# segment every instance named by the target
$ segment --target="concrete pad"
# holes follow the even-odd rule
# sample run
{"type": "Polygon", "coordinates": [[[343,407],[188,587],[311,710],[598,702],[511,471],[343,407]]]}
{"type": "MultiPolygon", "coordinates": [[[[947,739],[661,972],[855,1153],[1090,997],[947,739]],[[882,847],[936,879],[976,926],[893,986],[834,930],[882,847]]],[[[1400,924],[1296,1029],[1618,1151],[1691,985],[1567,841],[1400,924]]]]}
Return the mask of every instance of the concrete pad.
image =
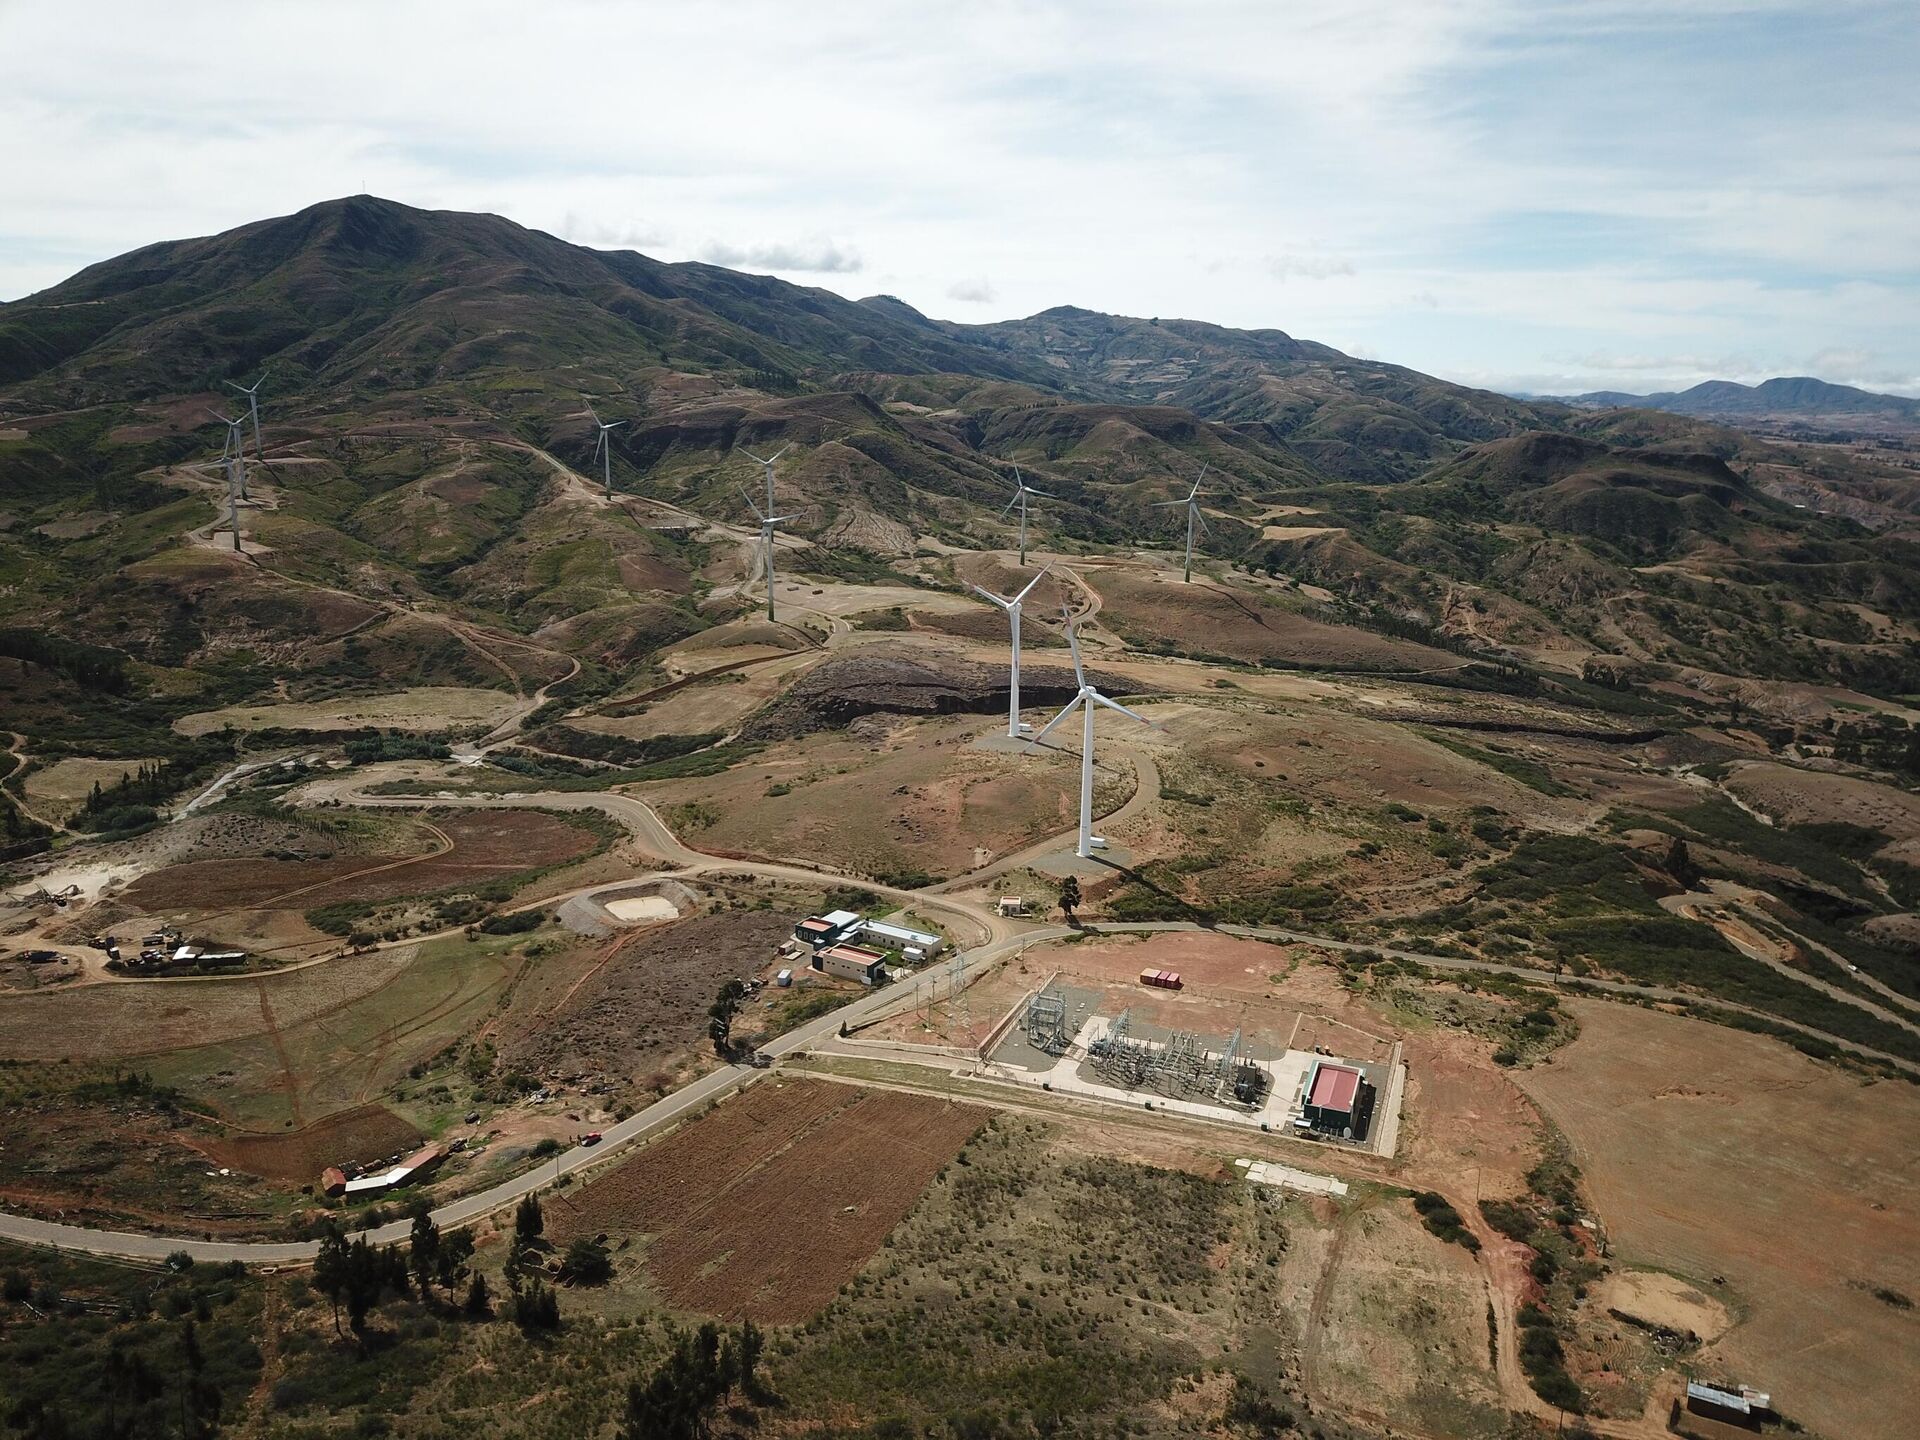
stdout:
{"type": "Polygon", "coordinates": [[[1062,878],[1069,874],[1084,878],[1107,878],[1131,866],[1134,854],[1126,847],[1114,843],[1090,857],[1078,857],[1070,842],[1064,849],[1030,860],[1025,867],[1056,878],[1062,878]]]}

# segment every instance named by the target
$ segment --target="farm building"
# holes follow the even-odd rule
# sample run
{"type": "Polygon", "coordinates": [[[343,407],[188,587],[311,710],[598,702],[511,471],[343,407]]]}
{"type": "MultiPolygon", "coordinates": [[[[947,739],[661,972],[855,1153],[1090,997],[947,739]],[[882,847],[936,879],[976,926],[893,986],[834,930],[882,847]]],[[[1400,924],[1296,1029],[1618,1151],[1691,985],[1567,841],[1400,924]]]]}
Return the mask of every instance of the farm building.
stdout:
{"type": "Polygon", "coordinates": [[[911,959],[932,958],[943,948],[944,942],[938,935],[880,921],[866,920],[858,928],[858,932],[863,938],[883,947],[900,951],[911,959]]]}
{"type": "Polygon", "coordinates": [[[1718,1385],[1689,1380],[1686,1393],[1686,1410],[1690,1415],[1748,1430],[1759,1431],[1764,1416],[1770,1411],[1770,1395],[1747,1386],[1718,1385]]]}
{"type": "Polygon", "coordinates": [[[809,917],[796,924],[793,934],[796,940],[816,951],[837,944],[846,939],[862,925],[862,917],[851,911],[837,910],[823,915],[809,917]]]}
{"type": "Polygon", "coordinates": [[[1307,1081],[1301,1119],[1307,1128],[1324,1133],[1357,1140],[1365,1139],[1375,1099],[1372,1086],[1361,1071],[1353,1066],[1321,1060],[1315,1062],[1307,1081]]]}
{"type": "Polygon", "coordinates": [[[834,945],[815,952],[812,964],[815,969],[837,977],[859,980],[863,984],[872,985],[880,982],[885,976],[885,957],[882,953],[853,945],[834,945]]]}
{"type": "Polygon", "coordinates": [[[444,1158],[446,1152],[439,1145],[430,1145],[380,1171],[367,1173],[351,1179],[339,1167],[329,1167],[322,1173],[322,1189],[327,1196],[356,1198],[397,1188],[423,1178],[434,1170],[444,1158]]]}

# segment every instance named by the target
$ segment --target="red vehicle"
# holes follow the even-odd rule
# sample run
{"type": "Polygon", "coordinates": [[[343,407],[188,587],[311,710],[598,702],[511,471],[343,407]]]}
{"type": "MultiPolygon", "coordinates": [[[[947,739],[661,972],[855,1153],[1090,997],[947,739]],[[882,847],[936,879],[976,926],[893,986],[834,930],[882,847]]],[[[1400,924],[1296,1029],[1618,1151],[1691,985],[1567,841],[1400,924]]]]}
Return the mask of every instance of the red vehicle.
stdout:
{"type": "Polygon", "coordinates": [[[590,1147],[599,1144],[603,1137],[601,1132],[593,1131],[587,1133],[579,1143],[584,1147],[590,1147]]]}

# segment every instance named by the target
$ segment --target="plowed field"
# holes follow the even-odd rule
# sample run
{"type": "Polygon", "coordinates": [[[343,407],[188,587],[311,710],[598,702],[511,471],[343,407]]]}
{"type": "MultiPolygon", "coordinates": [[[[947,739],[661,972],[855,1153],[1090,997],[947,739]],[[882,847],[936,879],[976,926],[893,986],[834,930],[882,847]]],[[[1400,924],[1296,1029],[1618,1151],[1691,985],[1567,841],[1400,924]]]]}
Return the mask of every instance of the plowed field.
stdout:
{"type": "Polygon", "coordinates": [[[777,1324],[795,1323],[819,1312],[858,1270],[985,1119],[985,1111],[925,1097],[811,1082],[764,1083],[647,1149],[547,1212],[555,1241],[604,1233],[648,1236],[646,1262],[653,1281],[669,1300],[689,1309],[777,1324]]]}
{"type": "Polygon", "coordinates": [[[270,1180],[304,1183],[314,1181],[325,1167],[344,1163],[369,1164],[419,1143],[420,1132],[382,1104],[358,1106],[286,1134],[239,1134],[199,1144],[199,1148],[223,1165],[270,1180]]]}
{"type": "Polygon", "coordinates": [[[321,860],[275,860],[262,857],[194,862],[164,868],[143,877],[126,892],[128,903],[160,913],[270,907],[280,902],[300,910],[345,901],[383,901],[484,882],[585,855],[596,843],[588,831],[547,814],[526,811],[457,813],[432,822],[452,845],[413,856],[342,856],[321,860]]]}

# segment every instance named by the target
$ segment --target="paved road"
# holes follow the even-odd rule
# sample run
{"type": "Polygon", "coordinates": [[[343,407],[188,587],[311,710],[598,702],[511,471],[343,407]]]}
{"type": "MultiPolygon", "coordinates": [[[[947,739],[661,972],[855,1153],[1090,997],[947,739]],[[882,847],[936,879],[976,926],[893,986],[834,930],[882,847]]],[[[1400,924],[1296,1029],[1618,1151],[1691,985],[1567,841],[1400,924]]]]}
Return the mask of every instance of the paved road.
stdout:
{"type": "MultiPolygon", "coordinates": [[[[600,1145],[574,1147],[486,1190],[450,1202],[432,1212],[442,1228],[459,1228],[508,1209],[528,1194],[549,1189],[559,1175],[605,1159],[654,1134],[710,1102],[729,1095],[763,1072],[741,1064],[719,1068],[607,1129],[600,1145]]],[[[250,1242],[212,1241],[88,1228],[0,1213],[0,1238],[76,1251],[156,1260],[182,1250],[198,1261],[220,1263],[235,1261],[257,1265],[308,1262],[318,1248],[314,1242],[250,1242]]],[[[945,967],[935,967],[915,981],[877,991],[767,1043],[761,1051],[775,1058],[803,1050],[836,1033],[842,1022],[860,1020],[868,1012],[935,993],[944,978],[945,967]]],[[[364,1233],[377,1244],[406,1240],[410,1232],[411,1220],[399,1220],[364,1233]]]]}
{"type": "MultiPolygon", "coordinates": [[[[644,848],[675,869],[660,878],[740,874],[810,885],[839,884],[850,878],[800,866],[711,856],[685,847],[643,800],[608,792],[538,792],[501,796],[424,797],[367,795],[352,786],[369,783],[360,776],[344,787],[321,787],[348,804],[398,808],[447,805],[475,808],[599,809],[621,822],[644,848]]],[[[440,1206],[433,1215],[442,1227],[462,1227],[517,1203],[523,1196],[550,1186],[559,1174],[614,1154],[707,1103],[736,1090],[758,1072],[736,1065],[714,1071],[606,1130],[600,1146],[577,1147],[485,1191],[440,1206]]],[[[312,1242],[269,1243],[193,1240],[93,1229],[0,1213],[0,1238],[102,1254],[158,1259],[180,1249],[200,1260],[267,1264],[304,1262],[315,1252],[312,1242]]],[[[1624,982],[1558,977],[1523,967],[1399,950],[1275,927],[1219,925],[1216,933],[1354,952],[1365,950],[1439,969],[1485,971],[1642,999],[1686,1003],[1704,998],[1679,991],[1624,982]]],[[[965,956],[970,976],[1019,948],[1080,933],[1080,928],[1011,922],[978,901],[860,881],[871,892],[975,927],[979,936],[965,956]]],[[[770,1058],[790,1054],[890,1007],[909,1005],[949,984],[945,966],[934,966],[908,985],[877,991],[763,1046],[770,1058]]],[[[1920,1074],[1920,1068],[1901,1059],[1732,1002],[1711,1000],[1716,1005],[1861,1051],[1920,1074]]],[[[1094,933],[1197,932],[1207,928],[1188,921],[1091,925],[1083,928],[1094,933]]],[[[406,1238],[411,1222],[397,1221],[369,1233],[380,1243],[406,1238]]],[[[590,889],[625,887],[652,877],[644,874],[590,889]]]]}

